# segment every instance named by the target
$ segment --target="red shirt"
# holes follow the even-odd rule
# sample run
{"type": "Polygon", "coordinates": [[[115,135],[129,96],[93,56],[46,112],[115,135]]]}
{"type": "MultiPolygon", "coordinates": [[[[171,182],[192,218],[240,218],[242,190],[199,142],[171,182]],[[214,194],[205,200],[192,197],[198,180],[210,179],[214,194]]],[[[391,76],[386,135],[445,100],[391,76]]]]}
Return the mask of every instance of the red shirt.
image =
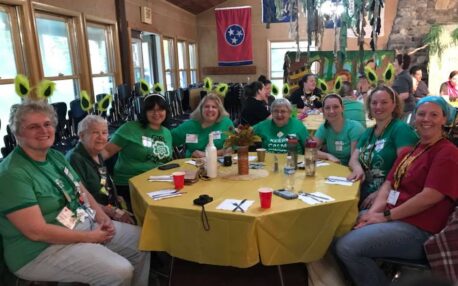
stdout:
{"type": "MultiPolygon", "coordinates": [[[[458,197],[458,148],[449,141],[444,139],[434,145],[424,153],[417,157],[409,167],[407,172],[401,180],[398,190],[400,194],[395,206],[387,204],[387,209],[393,208],[402,204],[420,192],[426,187],[432,188],[446,196],[445,198],[426,210],[400,220],[409,223],[433,234],[437,233],[445,227],[448,218],[454,209],[455,201],[458,197]]],[[[393,186],[394,178],[394,173],[400,162],[413,148],[407,148],[398,157],[388,175],[387,179],[393,186]]],[[[418,146],[413,155],[417,154],[426,148],[425,144],[418,146]]]]}

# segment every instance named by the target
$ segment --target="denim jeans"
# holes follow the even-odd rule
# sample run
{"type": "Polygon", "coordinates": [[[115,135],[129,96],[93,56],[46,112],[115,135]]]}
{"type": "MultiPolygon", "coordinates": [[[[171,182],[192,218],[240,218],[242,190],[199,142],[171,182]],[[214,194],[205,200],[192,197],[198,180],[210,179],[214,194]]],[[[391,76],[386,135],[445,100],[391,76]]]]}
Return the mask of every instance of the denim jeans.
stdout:
{"type": "MultiPolygon", "coordinates": [[[[114,285],[127,286],[131,285],[140,286],[147,286],[148,282],[150,263],[150,252],[143,252],[138,250],[138,243],[141,229],[139,227],[114,221],[113,222],[116,229],[116,234],[110,242],[105,244],[85,243],[78,243],[65,245],[55,244],[48,247],[33,260],[18,270],[15,274],[19,277],[23,279],[35,281],[42,281],[77,282],[100,286],[114,285]]],[[[85,223],[81,223],[75,228],[79,230],[88,230],[90,226],[87,219],[85,223]]]]}
{"type": "Polygon", "coordinates": [[[337,257],[345,267],[355,284],[359,286],[368,285],[375,286],[389,285],[388,279],[372,258],[392,257],[408,259],[421,259],[424,255],[423,244],[431,234],[418,228],[410,224],[400,221],[394,221],[383,223],[373,224],[365,226],[359,229],[353,230],[337,240],[334,247],[334,251],[337,257]]]}

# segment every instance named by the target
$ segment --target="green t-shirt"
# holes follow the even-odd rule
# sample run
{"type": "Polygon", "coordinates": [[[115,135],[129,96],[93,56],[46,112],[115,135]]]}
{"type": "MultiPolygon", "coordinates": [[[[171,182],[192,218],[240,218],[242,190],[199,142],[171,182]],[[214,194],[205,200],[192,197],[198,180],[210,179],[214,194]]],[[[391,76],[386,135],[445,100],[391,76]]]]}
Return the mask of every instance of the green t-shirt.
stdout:
{"type": "Polygon", "coordinates": [[[63,187],[73,200],[77,200],[70,181],[64,174],[64,169],[67,168],[73,176],[75,181],[80,181],[77,174],[66,160],[62,154],[55,150],[51,149],[48,152],[46,162],[39,162],[31,160],[18,146],[17,148],[0,163],[0,181],[4,187],[0,188],[0,232],[3,242],[5,259],[6,263],[11,271],[15,272],[39,255],[39,254],[50,245],[44,242],[39,242],[30,240],[26,237],[7,219],[6,215],[31,206],[38,205],[47,224],[62,225],[55,219],[66,204],[66,200],[64,196],[55,184],[56,181],[62,183],[63,187]]]}
{"type": "Polygon", "coordinates": [[[257,124],[253,127],[254,133],[261,137],[262,141],[262,145],[268,152],[273,153],[287,153],[287,135],[295,135],[298,140],[297,152],[302,155],[304,151],[304,146],[305,142],[309,136],[309,134],[303,123],[296,118],[290,118],[287,124],[281,127],[279,127],[274,123],[272,119],[267,119],[257,124]]]}
{"type": "Polygon", "coordinates": [[[218,150],[223,148],[224,142],[227,137],[225,133],[227,131],[233,126],[233,122],[227,117],[223,117],[220,122],[216,122],[216,123],[208,127],[202,129],[201,123],[196,120],[192,119],[188,120],[181,124],[177,127],[172,130],[173,141],[173,145],[176,146],[185,145],[186,152],[185,157],[191,157],[192,153],[196,150],[204,151],[208,143],[210,133],[213,132],[214,145],[218,150]]]}
{"type": "Polygon", "coordinates": [[[359,138],[364,131],[364,127],[360,123],[353,120],[345,119],[342,129],[339,133],[336,133],[330,125],[326,128],[323,123],[317,130],[315,135],[319,140],[323,142],[323,146],[326,146],[327,152],[333,155],[340,160],[343,165],[348,165],[348,162],[351,156],[351,142],[357,142],[359,138]]]}
{"type": "Polygon", "coordinates": [[[366,174],[366,178],[361,187],[361,198],[365,198],[369,194],[378,190],[385,180],[388,173],[392,167],[397,156],[397,149],[403,147],[415,145],[418,141],[418,136],[412,128],[404,122],[398,119],[394,119],[386,128],[379,138],[373,134],[375,126],[367,129],[366,130],[359,139],[357,147],[360,153],[360,162],[362,166],[368,165],[369,169],[365,170],[366,174]]]}
{"type": "Polygon", "coordinates": [[[349,99],[343,98],[344,114],[344,118],[354,120],[358,122],[365,128],[366,128],[366,116],[365,111],[364,104],[358,101],[349,99]]]}
{"type": "Polygon", "coordinates": [[[108,196],[100,192],[101,187],[101,179],[97,168],[104,167],[93,160],[81,142],[80,142],[65,155],[66,158],[74,169],[79,175],[81,179],[83,184],[86,188],[92,195],[97,202],[103,205],[108,205],[108,196]]]}
{"type": "Polygon", "coordinates": [[[172,160],[172,154],[173,153],[171,132],[166,128],[162,126],[160,130],[154,130],[149,127],[143,128],[139,122],[135,121],[130,121],[122,125],[114,134],[110,142],[120,147],[121,151],[119,152],[117,161],[114,168],[114,181],[116,185],[128,185],[128,180],[132,177],[140,174],[164,164],[172,160]]]}

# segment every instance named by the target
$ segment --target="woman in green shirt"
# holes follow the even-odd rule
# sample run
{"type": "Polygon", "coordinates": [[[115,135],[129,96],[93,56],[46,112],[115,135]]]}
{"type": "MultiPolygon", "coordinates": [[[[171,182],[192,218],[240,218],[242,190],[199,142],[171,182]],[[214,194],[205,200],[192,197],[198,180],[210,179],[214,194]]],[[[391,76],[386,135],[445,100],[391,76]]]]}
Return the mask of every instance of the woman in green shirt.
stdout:
{"type": "Polygon", "coordinates": [[[213,132],[213,140],[218,152],[219,157],[224,154],[223,144],[227,136],[225,132],[229,130],[233,125],[233,123],[228,116],[228,114],[223,105],[220,98],[216,94],[210,93],[203,98],[196,109],[190,116],[190,119],[172,130],[173,142],[173,146],[178,146],[185,145],[186,152],[185,157],[201,158],[205,157],[205,150],[207,143],[208,145],[209,134],[213,132]]]}
{"type": "Polygon", "coordinates": [[[97,115],[87,115],[78,125],[79,142],[75,147],[66,154],[66,158],[81,178],[83,183],[88,190],[104,211],[109,217],[115,220],[127,223],[134,224],[134,221],[130,214],[123,209],[123,201],[122,197],[118,196],[117,192],[101,155],[101,151],[103,151],[108,141],[108,125],[105,119],[97,115]]]}
{"type": "Polygon", "coordinates": [[[363,126],[359,122],[344,118],[343,113],[344,110],[342,98],[336,94],[328,94],[323,100],[323,114],[325,121],[318,129],[315,135],[315,139],[318,143],[319,148],[324,145],[326,146],[326,152],[322,151],[318,151],[318,158],[327,160],[345,165],[347,165],[350,158],[356,147],[357,142],[364,130],[363,126]]]}
{"type": "Polygon", "coordinates": [[[272,112],[272,118],[260,122],[253,127],[253,130],[255,134],[261,137],[262,141],[262,147],[271,153],[287,153],[287,145],[288,137],[295,137],[298,139],[297,150],[298,154],[303,154],[305,142],[308,139],[309,135],[307,130],[303,123],[296,118],[291,116],[292,110],[291,104],[287,99],[279,98],[274,101],[271,106],[272,112]]]}
{"type": "Polygon", "coordinates": [[[399,119],[403,111],[403,102],[399,98],[394,90],[388,86],[381,84],[371,91],[366,102],[366,107],[370,119],[375,119],[376,123],[375,127],[367,128],[358,141],[357,148],[353,153],[349,163],[352,172],[347,179],[356,180],[362,180],[360,195],[360,207],[363,209],[369,208],[376,197],[378,189],[383,183],[396,158],[404,148],[415,145],[418,140],[418,136],[411,127],[399,119]]]}
{"type": "Polygon", "coordinates": [[[130,178],[162,165],[172,160],[172,137],[170,131],[164,125],[170,113],[168,105],[163,96],[158,94],[152,94],[145,97],[142,110],[138,121],[131,121],[124,124],[116,131],[102,153],[105,160],[117,153],[119,153],[114,169],[114,182],[118,190],[118,194],[124,197],[129,205],[130,199],[128,181],[130,178]]]}

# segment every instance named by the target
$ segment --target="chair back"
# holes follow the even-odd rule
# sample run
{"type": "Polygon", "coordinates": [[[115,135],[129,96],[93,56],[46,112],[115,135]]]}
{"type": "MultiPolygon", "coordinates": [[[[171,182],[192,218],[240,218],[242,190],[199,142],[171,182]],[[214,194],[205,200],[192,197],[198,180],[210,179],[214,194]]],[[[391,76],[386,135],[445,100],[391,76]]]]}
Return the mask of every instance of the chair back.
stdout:
{"type": "Polygon", "coordinates": [[[438,233],[430,237],[424,244],[425,252],[433,273],[449,279],[455,282],[458,278],[458,208],[457,206],[449,219],[447,225],[438,233]]]}
{"type": "Polygon", "coordinates": [[[81,107],[81,101],[80,99],[76,99],[72,101],[71,101],[69,105],[70,105],[70,109],[68,114],[69,116],[69,123],[72,137],[73,136],[77,136],[78,128],[78,126],[79,122],[88,114],[81,107]]]}

